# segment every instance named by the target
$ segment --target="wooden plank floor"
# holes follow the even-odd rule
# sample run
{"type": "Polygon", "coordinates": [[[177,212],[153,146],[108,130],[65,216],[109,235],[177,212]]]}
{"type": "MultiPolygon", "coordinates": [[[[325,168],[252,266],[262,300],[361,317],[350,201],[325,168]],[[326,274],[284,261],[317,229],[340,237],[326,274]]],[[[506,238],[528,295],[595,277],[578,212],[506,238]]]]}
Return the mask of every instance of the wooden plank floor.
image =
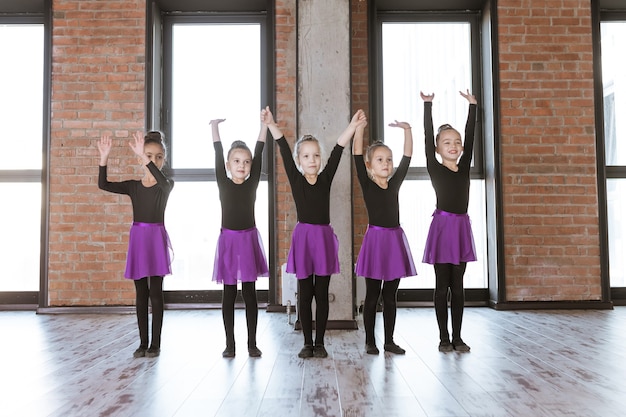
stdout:
{"type": "MultiPolygon", "coordinates": [[[[223,360],[224,338],[220,310],[166,310],[161,357],[153,359],[133,359],[132,353],[139,343],[133,314],[80,314],[38,315],[32,312],[0,312],[0,416],[53,417],[93,416],[138,417],[238,416],[312,416],[362,417],[377,416],[458,417],[561,417],[623,417],[626,413],[626,306],[612,310],[526,311],[497,311],[486,308],[466,308],[463,337],[473,350],[467,354],[437,352],[437,331],[432,308],[399,309],[395,341],[408,350],[405,356],[385,354],[374,356],[364,354],[364,335],[359,317],[360,330],[329,330],[326,342],[329,358],[300,360],[297,356],[303,337],[288,324],[286,314],[259,312],[258,343],[264,355],[255,359],[247,357],[244,311],[236,312],[237,357],[223,360]]],[[[382,318],[377,318],[377,338],[382,341],[382,318]]]]}

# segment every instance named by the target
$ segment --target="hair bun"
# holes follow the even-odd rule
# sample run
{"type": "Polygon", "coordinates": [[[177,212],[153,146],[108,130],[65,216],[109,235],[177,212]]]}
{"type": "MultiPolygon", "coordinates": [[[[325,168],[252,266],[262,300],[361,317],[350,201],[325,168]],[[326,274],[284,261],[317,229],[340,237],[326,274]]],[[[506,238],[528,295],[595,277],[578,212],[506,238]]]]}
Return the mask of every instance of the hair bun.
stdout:
{"type": "Polygon", "coordinates": [[[231,145],[231,149],[244,149],[242,148],[248,149],[248,148],[245,142],[240,140],[234,140],[231,145]]]}
{"type": "Polygon", "coordinates": [[[147,140],[156,141],[162,143],[163,141],[163,136],[162,132],[152,130],[154,131],[148,131],[146,134],[144,139],[147,140]]]}

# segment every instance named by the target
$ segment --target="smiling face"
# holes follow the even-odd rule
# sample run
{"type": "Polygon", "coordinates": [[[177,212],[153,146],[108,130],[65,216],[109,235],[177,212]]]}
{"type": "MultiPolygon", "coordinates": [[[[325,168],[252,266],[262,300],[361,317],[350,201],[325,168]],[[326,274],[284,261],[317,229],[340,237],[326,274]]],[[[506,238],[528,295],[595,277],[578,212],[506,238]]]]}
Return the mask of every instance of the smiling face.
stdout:
{"type": "Polygon", "coordinates": [[[226,165],[226,169],[231,175],[232,181],[238,184],[242,184],[250,174],[252,161],[252,155],[248,150],[242,149],[234,149],[230,151],[226,165]]]}
{"type": "Polygon", "coordinates": [[[313,140],[307,140],[299,144],[297,158],[297,162],[305,176],[317,176],[320,170],[321,164],[321,150],[318,142],[313,140]]]}
{"type": "Polygon", "coordinates": [[[150,161],[154,163],[159,170],[161,170],[164,164],[165,160],[165,151],[162,145],[154,142],[149,142],[144,145],[144,152],[146,156],[150,159],[150,161]]]}
{"type": "Polygon", "coordinates": [[[455,129],[447,129],[440,132],[437,139],[436,151],[442,158],[443,162],[457,162],[463,151],[463,146],[460,135],[455,129]]]}
{"type": "Polygon", "coordinates": [[[393,161],[392,152],[388,147],[383,145],[384,146],[377,146],[368,156],[368,160],[366,164],[371,176],[374,180],[378,179],[385,180],[391,176],[393,169],[393,161]]]}

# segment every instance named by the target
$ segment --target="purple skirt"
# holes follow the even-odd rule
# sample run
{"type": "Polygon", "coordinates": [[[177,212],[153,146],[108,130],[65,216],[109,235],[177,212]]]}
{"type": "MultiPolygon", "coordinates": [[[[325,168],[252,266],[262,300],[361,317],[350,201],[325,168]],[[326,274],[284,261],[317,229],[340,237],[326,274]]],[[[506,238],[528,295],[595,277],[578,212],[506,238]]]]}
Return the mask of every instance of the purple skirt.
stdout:
{"type": "Polygon", "coordinates": [[[476,261],[476,251],[469,216],[466,214],[458,214],[446,212],[439,209],[435,210],[425,246],[423,259],[423,263],[433,264],[438,263],[448,263],[457,265],[462,262],[467,262],[476,261]]]}
{"type": "Polygon", "coordinates": [[[269,276],[268,268],[266,259],[260,234],[257,228],[253,228],[242,230],[234,230],[223,228],[221,230],[216,249],[213,273],[213,281],[230,285],[235,285],[239,282],[255,282],[259,276],[269,276]]]}
{"type": "Polygon", "coordinates": [[[286,272],[295,274],[297,279],[304,279],[313,274],[320,276],[329,276],[340,272],[338,256],[339,243],[331,225],[311,224],[298,222],[293,230],[291,247],[288,256],[286,268],[286,272]]]}
{"type": "Polygon", "coordinates": [[[163,276],[171,274],[171,259],[169,251],[171,248],[169,237],[163,223],[151,223],[133,222],[130,232],[126,268],[124,276],[126,278],[135,280],[151,276],[163,276]]]}
{"type": "Polygon", "coordinates": [[[392,228],[368,225],[357,260],[355,271],[356,275],[369,278],[386,281],[417,275],[411,251],[403,229],[400,226],[392,228]]]}

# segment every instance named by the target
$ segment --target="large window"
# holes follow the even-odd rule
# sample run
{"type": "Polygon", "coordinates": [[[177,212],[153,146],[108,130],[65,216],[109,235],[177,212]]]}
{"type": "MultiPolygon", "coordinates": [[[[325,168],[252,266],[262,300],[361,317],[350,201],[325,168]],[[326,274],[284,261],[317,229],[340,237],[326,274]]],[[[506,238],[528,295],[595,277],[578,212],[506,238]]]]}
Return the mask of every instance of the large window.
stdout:
{"type": "MultiPolygon", "coordinates": [[[[379,86],[379,104],[382,108],[382,117],[377,122],[374,139],[383,139],[393,149],[394,163],[398,164],[402,154],[402,133],[387,125],[394,120],[408,121],[413,128],[414,150],[410,170],[400,192],[400,209],[401,223],[409,241],[416,263],[418,276],[401,280],[401,288],[407,289],[434,288],[435,283],[433,266],[421,262],[424,246],[436,200],[426,169],[423,127],[423,103],[419,92],[435,93],[433,108],[433,123],[435,127],[445,123],[452,124],[463,136],[469,104],[458,92],[469,90],[480,99],[480,86],[477,68],[478,55],[478,23],[476,15],[415,15],[381,14],[378,21],[381,63],[381,82],[379,86]]],[[[477,262],[469,262],[465,278],[465,288],[487,288],[486,216],[484,172],[482,168],[482,137],[478,120],[475,139],[469,212],[472,223],[478,258],[477,262]]]]}
{"type": "Polygon", "coordinates": [[[40,19],[20,18],[4,18],[0,16],[0,95],[0,125],[2,129],[2,150],[0,154],[0,193],[3,197],[0,207],[0,263],[3,269],[0,279],[0,292],[30,292],[39,290],[40,278],[41,234],[42,157],[44,54],[44,26],[40,19]]]}
{"type": "MultiPolygon", "coordinates": [[[[265,76],[264,61],[266,31],[265,14],[202,16],[166,15],[163,20],[164,78],[162,127],[169,139],[169,167],[173,172],[176,184],[166,211],[168,230],[174,247],[173,276],[165,284],[168,291],[200,291],[221,290],[222,286],[212,282],[214,254],[221,223],[221,209],[215,176],[214,153],[209,120],[219,118],[227,119],[220,126],[221,140],[226,151],[234,140],[243,140],[253,151],[259,133],[261,107],[267,100],[263,93],[266,87],[262,81],[265,76]]],[[[261,181],[257,192],[256,219],[268,256],[270,239],[268,220],[268,185],[265,161],[261,181]]],[[[268,278],[260,278],[256,289],[268,289],[268,278]]]]}
{"type": "Polygon", "coordinates": [[[626,112],[626,59],[623,53],[623,44],[626,37],[626,14],[608,15],[609,19],[601,21],[601,54],[604,112],[604,136],[606,169],[607,175],[607,198],[609,253],[609,271],[611,287],[626,287],[626,222],[624,216],[626,204],[626,121],[623,116],[626,112]]]}

